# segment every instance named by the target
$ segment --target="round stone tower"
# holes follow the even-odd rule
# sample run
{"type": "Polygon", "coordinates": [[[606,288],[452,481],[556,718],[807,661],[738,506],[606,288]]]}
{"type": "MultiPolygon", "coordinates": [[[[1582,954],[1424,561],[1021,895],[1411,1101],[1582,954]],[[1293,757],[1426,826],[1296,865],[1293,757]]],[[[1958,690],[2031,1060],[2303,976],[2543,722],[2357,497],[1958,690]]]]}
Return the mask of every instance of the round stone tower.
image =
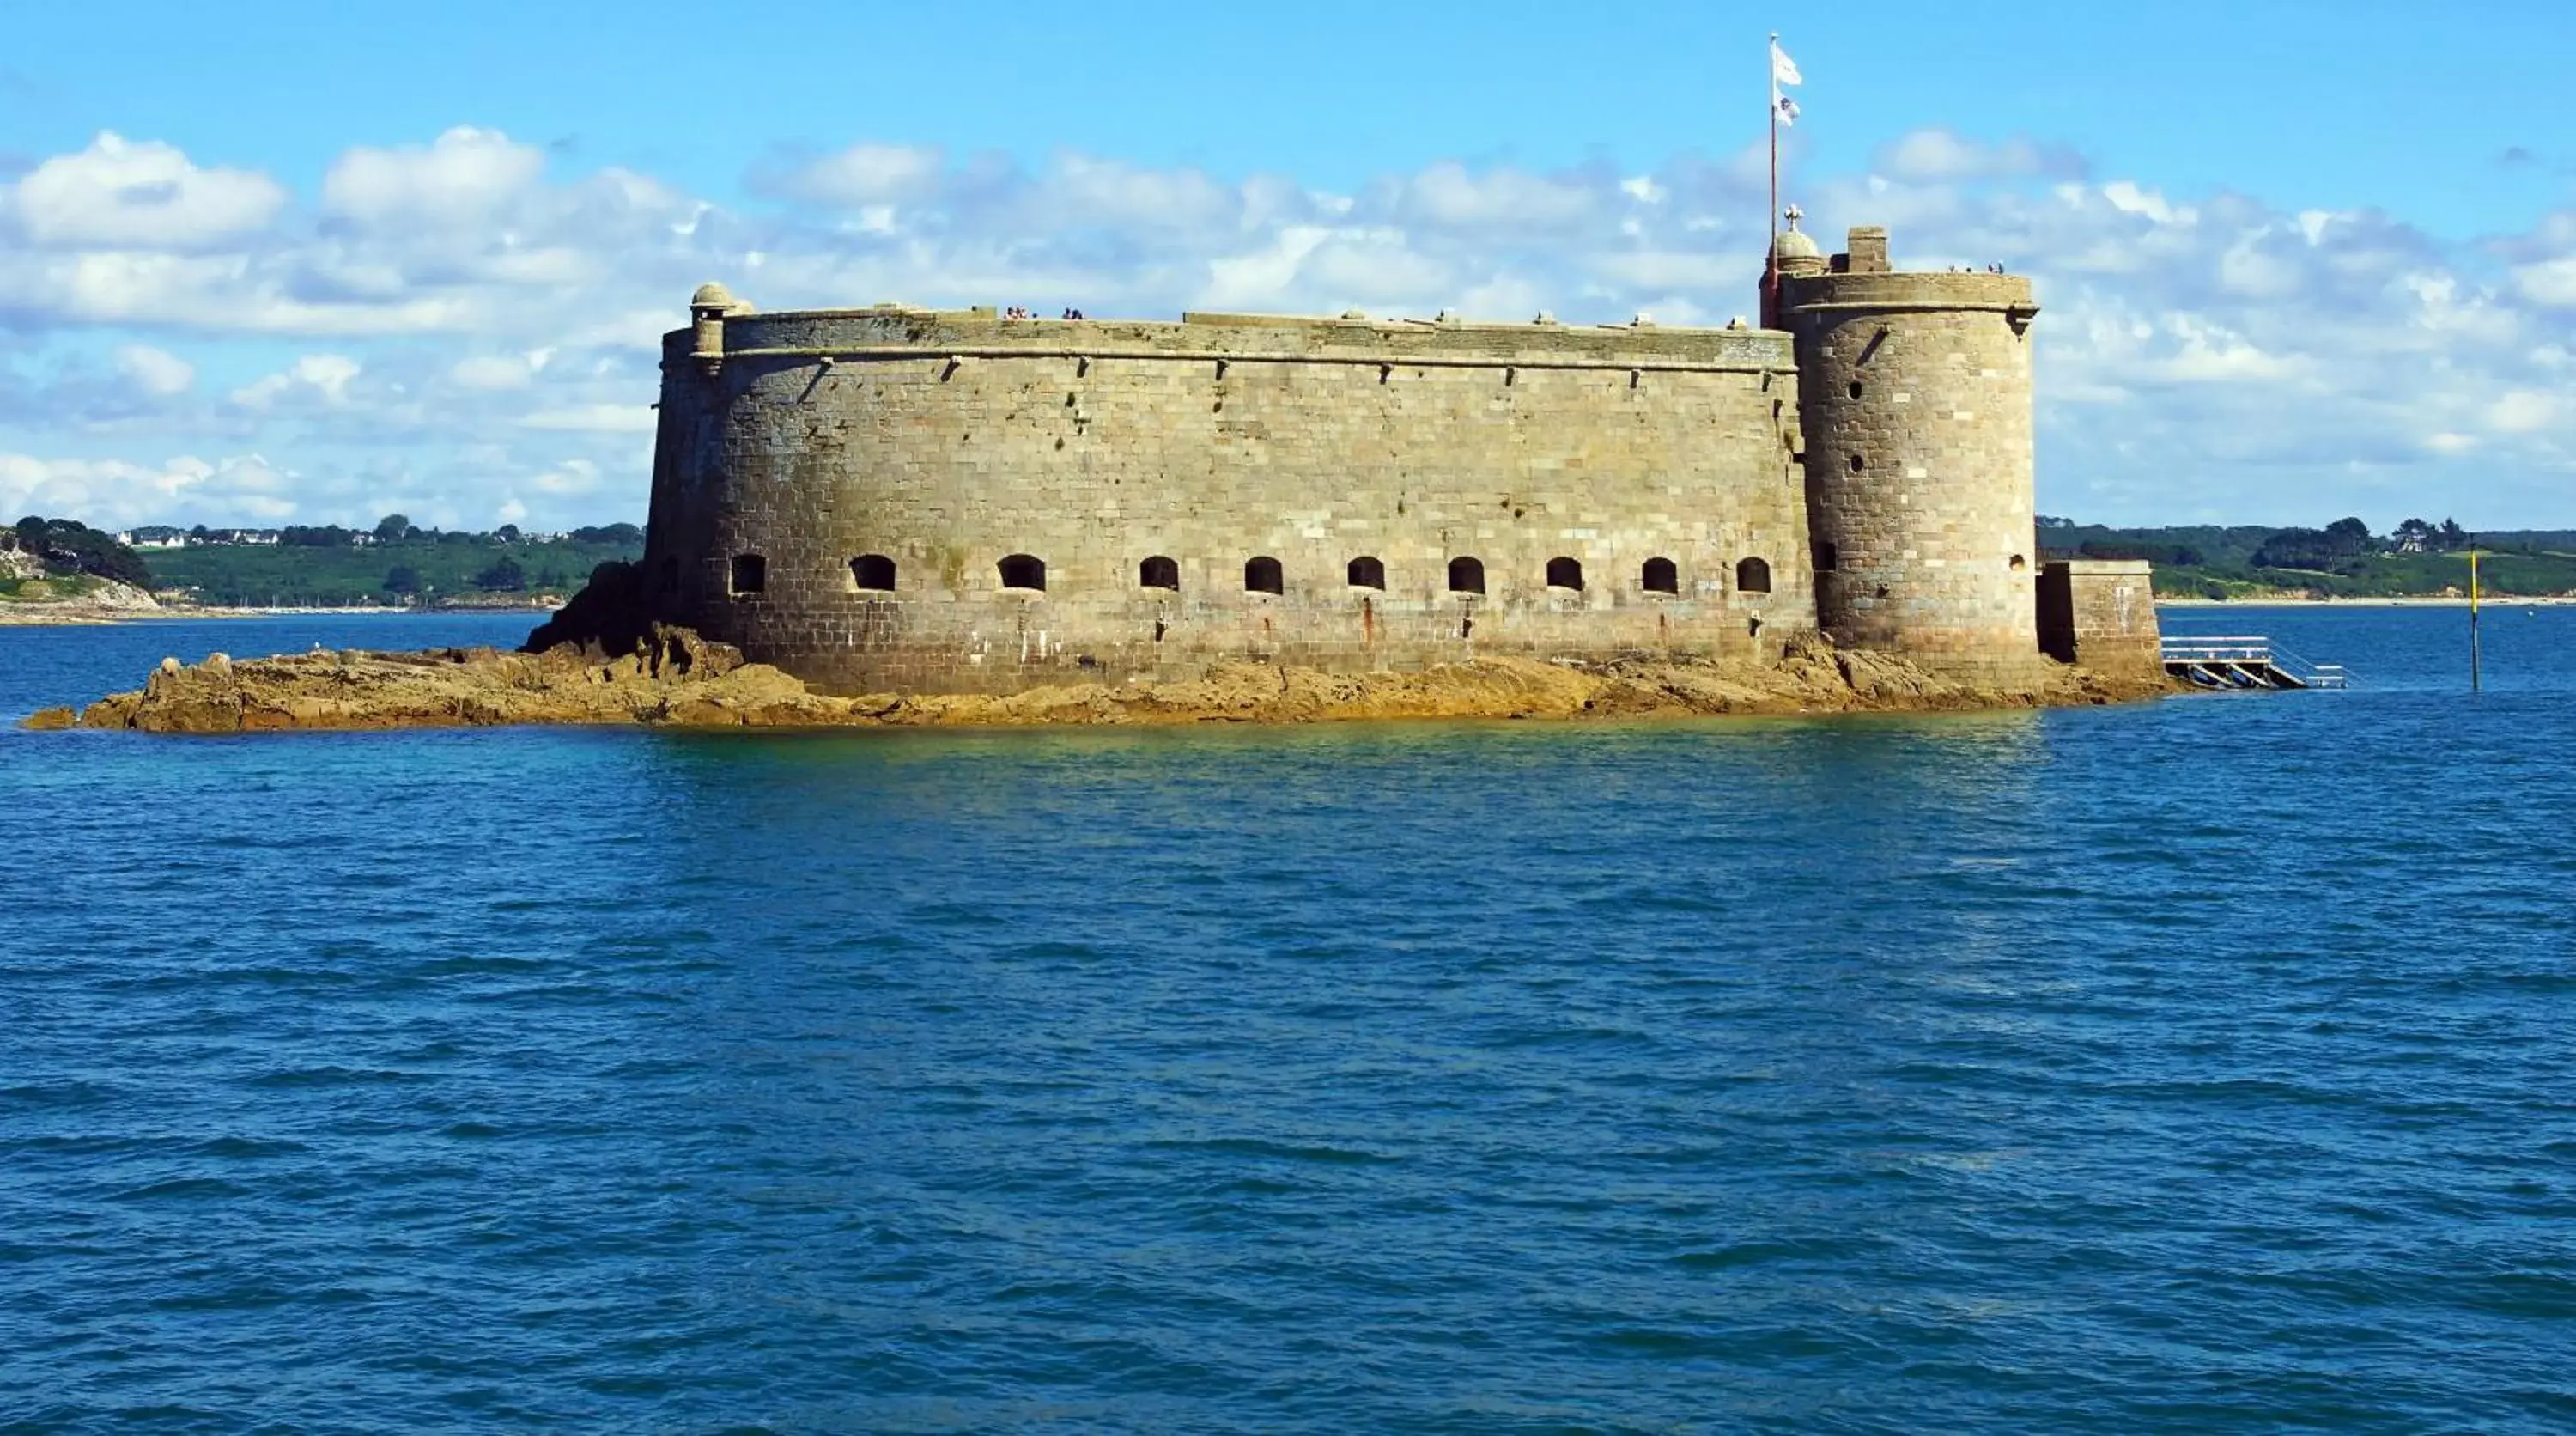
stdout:
{"type": "Polygon", "coordinates": [[[2034,462],[2029,325],[2037,310],[2027,278],[1991,272],[1898,273],[1891,270],[1883,228],[1852,228],[1846,250],[1820,265],[1805,255],[1783,256],[1778,309],[1795,342],[1819,626],[1842,645],[1898,653],[1934,669],[1983,680],[2013,681],[2041,669],[2035,619],[2034,462]]]}

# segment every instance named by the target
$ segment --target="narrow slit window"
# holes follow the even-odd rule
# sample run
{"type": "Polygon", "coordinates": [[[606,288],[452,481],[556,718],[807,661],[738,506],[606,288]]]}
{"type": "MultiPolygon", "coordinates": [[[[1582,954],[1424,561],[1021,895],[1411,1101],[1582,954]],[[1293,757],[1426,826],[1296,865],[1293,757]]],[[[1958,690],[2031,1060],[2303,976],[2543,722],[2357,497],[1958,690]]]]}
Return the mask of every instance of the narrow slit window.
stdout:
{"type": "Polygon", "coordinates": [[[1377,558],[1370,555],[1351,559],[1347,566],[1347,582],[1350,587],[1384,591],[1386,584],[1384,564],[1377,558]]]}
{"type": "Polygon", "coordinates": [[[1678,573],[1676,564],[1670,558],[1654,557],[1644,563],[1641,576],[1642,587],[1649,592],[1667,594],[1678,594],[1678,573]]]}
{"type": "Polygon", "coordinates": [[[1046,566],[1041,559],[1025,554],[1013,554],[1000,560],[997,565],[1001,586],[1007,589],[1044,591],[1046,587],[1046,566]]]}
{"type": "Polygon", "coordinates": [[[1751,594],[1768,594],[1771,590],[1771,576],[1767,561],[1758,557],[1749,557],[1740,561],[1736,568],[1736,585],[1739,592],[1751,594]]]}
{"type": "Polygon", "coordinates": [[[1838,566],[1838,549],[1832,541],[1819,541],[1814,545],[1813,566],[1818,572],[1834,572],[1838,566]]]}
{"type": "Polygon", "coordinates": [[[766,560],[762,554],[736,554],[730,560],[728,577],[730,594],[737,597],[755,595],[765,592],[766,560]]]}
{"type": "Polygon", "coordinates": [[[1448,587],[1450,592],[1481,595],[1486,592],[1484,567],[1479,559],[1467,555],[1451,559],[1448,568],[1448,587]]]}
{"type": "Polygon", "coordinates": [[[1546,567],[1546,583],[1548,587],[1581,591],[1584,586],[1582,564],[1572,557],[1558,557],[1550,560],[1546,567]]]}
{"type": "Polygon", "coordinates": [[[896,586],[896,564],[892,558],[879,554],[868,554],[852,558],[850,565],[855,588],[864,591],[893,591],[896,586]]]}
{"type": "Polygon", "coordinates": [[[1244,571],[1244,591],[1278,595],[1284,592],[1283,570],[1279,560],[1268,556],[1257,556],[1245,562],[1244,571]]]}
{"type": "Polygon", "coordinates": [[[1177,561],[1167,556],[1152,556],[1140,562],[1138,583],[1142,587],[1177,591],[1181,585],[1177,561]]]}

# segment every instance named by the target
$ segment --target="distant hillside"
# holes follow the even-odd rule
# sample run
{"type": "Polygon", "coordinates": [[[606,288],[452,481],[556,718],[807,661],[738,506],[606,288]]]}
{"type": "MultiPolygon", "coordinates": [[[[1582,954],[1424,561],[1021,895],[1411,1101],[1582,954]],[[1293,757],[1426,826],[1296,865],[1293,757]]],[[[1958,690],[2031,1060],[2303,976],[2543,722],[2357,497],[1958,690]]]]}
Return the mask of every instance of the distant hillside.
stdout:
{"type": "Polygon", "coordinates": [[[602,561],[638,559],[642,541],[504,541],[488,535],[447,535],[432,539],[354,546],[211,544],[153,551],[148,562],[164,588],[184,588],[199,605],[251,607],[433,604],[516,595],[570,595],[602,561]]]}
{"type": "Polygon", "coordinates": [[[154,578],[138,555],[113,535],[72,520],[28,516],[0,533],[0,602],[17,612],[64,607],[111,609],[151,608],[154,603],[148,591],[154,578]]]}
{"type": "Polygon", "coordinates": [[[2044,557],[2144,558],[2156,564],[2155,589],[2162,596],[2219,598],[2436,596],[2465,593],[2469,582],[2467,551],[2473,544],[2480,551],[2479,580],[2482,590],[2502,597],[2576,595],[2576,531],[2522,530],[2470,534],[2454,524],[2410,520],[2388,535],[2373,534],[2359,519],[2341,519],[2320,529],[2247,526],[2114,527],[2043,518],[2037,540],[2044,557]]]}

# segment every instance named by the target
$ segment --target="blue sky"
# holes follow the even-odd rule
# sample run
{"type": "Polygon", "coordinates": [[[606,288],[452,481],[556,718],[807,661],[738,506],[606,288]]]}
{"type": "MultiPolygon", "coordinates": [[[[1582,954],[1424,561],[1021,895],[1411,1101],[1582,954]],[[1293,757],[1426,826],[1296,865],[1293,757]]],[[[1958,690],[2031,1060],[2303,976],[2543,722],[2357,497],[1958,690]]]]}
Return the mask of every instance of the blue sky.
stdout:
{"type": "Polygon", "coordinates": [[[1764,33],[1776,27],[1806,73],[1788,186],[1829,237],[1847,222],[1891,223],[1901,263],[2009,261],[2041,282],[2042,508],[2108,521],[2313,521],[2452,513],[2474,526],[2576,523],[2576,107],[2566,78],[2576,7],[2504,3],[2454,15],[2394,2],[2159,5],[1310,4],[1293,9],[1103,3],[1080,5],[330,5],[22,7],[0,58],[0,305],[0,507],[85,510],[102,520],[354,520],[394,506],[452,523],[573,523],[639,515],[652,340],[697,278],[720,277],[762,304],[977,301],[1165,315],[1187,305],[1488,312],[1720,322],[1746,308],[1759,254],[1764,33]]]}

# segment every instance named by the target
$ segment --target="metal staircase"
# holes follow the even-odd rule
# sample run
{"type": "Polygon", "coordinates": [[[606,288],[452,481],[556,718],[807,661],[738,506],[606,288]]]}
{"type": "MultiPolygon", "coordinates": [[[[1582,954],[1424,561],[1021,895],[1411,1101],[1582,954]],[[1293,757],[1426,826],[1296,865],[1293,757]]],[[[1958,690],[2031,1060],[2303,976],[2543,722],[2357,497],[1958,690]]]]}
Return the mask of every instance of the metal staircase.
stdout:
{"type": "Polygon", "coordinates": [[[2200,687],[2215,689],[2344,689],[2349,678],[2342,666],[2310,662],[2261,636],[2192,636],[2165,636],[2161,641],[2163,665],[2168,674],[2200,687]]]}

